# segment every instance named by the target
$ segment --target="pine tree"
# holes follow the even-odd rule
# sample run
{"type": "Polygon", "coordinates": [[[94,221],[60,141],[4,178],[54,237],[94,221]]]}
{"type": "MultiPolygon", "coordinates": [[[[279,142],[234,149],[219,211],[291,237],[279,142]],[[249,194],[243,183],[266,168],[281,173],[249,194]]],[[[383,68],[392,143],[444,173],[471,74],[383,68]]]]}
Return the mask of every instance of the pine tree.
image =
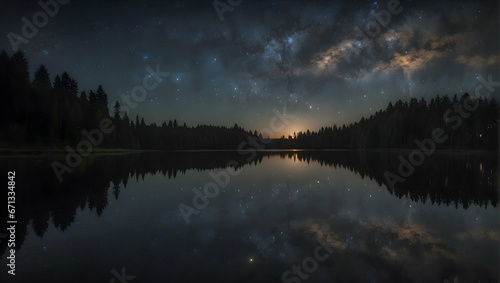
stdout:
{"type": "Polygon", "coordinates": [[[107,94],[104,91],[101,85],[99,85],[97,91],[96,90],[97,105],[98,111],[99,109],[104,117],[109,117],[109,113],[108,104],[107,94]]]}
{"type": "Polygon", "coordinates": [[[28,63],[23,52],[19,50],[11,57],[11,61],[13,69],[13,75],[15,75],[16,81],[16,83],[18,83],[26,87],[28,86],[30,82],[29,67],[28,63]]]}
{"type": "Polygon", "coordinates": [[[91,90],[90,89],[89,95],[89,99],[88,97],[89,104],[92,109],[96,110],[98,106],[98,102],[96,94],[91,90]]]}
{"type": "Polygon", "coordinates": [[[85,91],[82,91],[80,95],[80,98],[79,98],[82,105],[88,105],[88,100],[87,95],[85,91]]]}
{"type": "Polygon", "coordinates": [[[63,88],[61,78],[58,76],[60,75],[56,75],[55,79],[54,80],[53,86],[54,90],[59,91],[61,91],[63,88]]]}
{"type": "Polygon", "coordinates": [[[119,100],[116,100],[115,104],[113,108],[114,112],[114,118],[118,120],[120,117],[121,106],[120,105],[119,100]]]}
{"type": "Polygon", "coordinates": [[[61,86],[63,91],[69,93],[70,93],[71,89],[71,78],[67,72],[64,72],[61,77],[61,86]]]}
{"type": "Polygon", "coordinates": [[[48,72],[45,66],[44,65],[40,65],[38,69],[36,70],[34,75],[34,79],[32,83],[33,87],[37,88],[39,90],[44,90],[46,91],[51,89],[52,87],[50,77],[48,72]]]}
{"type": "Polygon", "coordinates": [[[73,97],[77,97],[78,93],[78,83],[72,78],[70,81],[70,86],[69,91],[72,95],[73,97]]]}

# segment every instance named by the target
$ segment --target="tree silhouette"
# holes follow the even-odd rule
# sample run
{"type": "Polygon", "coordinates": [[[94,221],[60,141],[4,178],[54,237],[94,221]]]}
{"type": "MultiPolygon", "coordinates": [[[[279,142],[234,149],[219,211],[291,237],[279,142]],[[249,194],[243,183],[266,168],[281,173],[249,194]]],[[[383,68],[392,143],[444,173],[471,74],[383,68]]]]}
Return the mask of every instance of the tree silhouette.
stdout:
{"type": "Polygon", "coordinates": [[[48,71],[44,65],[40,65],[38,69],[35,71],[34,75],[34,79],[32,83],[33,87],[41,91],[43,90],[47,91],[51,89],[52,87],[50,77],[48,71]]]}
{"type": "Polygon", "coordinates": [[[108,104],[107,94],[104,91],[101,85],[99,85],[96,92],[96,104],[97,110],[101,112],[101,116],[102,115],[105,117],[109,117],[109,113],[108,104]]]}
{"type": "MultiPolygon", "coordinates": [[[[448,138],[442,143],[437,145],[437,149],[454,149],[458,150],[477,149],[497,149],[498,141],[498,104],[495,99],[473,98],[466,93],[461,96],[438,95],[428,103],[425,99],[412,98],[408,101],[390,102],[387,107],[348,125],[336,125],[321,127],[317,132],[308,129],[303,132],[294,132],[293,136],[285,136],[266,144],[266,148],[342,149],[416,148],[415,139],[423,140],[431,137],[432,129],[442,128],[448,138]],[[470,116],[462,119],[459,127],[453,111],[447,119],[442,117],[448,110],[463,107],[464,104],[477,105],[477,110],[469,112],[470,116]]],[[[0,52],[0,84],[4,91],[0,94],[3,99],[0,123],[1,143],[12,147],[28,145],[39,145],[63,148],[69,145],[74,146],[83,139],[82,130],[98,129],[100,121],[104,118],[110,118],[108,106],[108,97],[101,84],[96,90],[82,91],[78,98],[78,82],[66,72],[60,75],[56,75],[51,87],[49,71],[42,65],[36,69],[32,83],[29,81],[28,62],[22,52],[16,52],[10,58],[6,52],[0,52]]],[[[252,136],[263,140],[262,134],[255,131],[246,131],[235,122],[233,127],[199,125],[191,127],[183,123],[181,127],[176,119],[162,122],[159,127],[156,123],[146,123],[143,117],[136,116],[133,124],[125,114],[120,118],[121,104],[117,101],[112,109],[115,132],[105,135],[99,146],[106,148],[151,149],[162,150],[207,149],[237,149],[240,144],[252,136]]]]}
{"type": "Polygon", "coordinates": [[[120,118],[120,114],[121,108],[120,104],[118,100],[117,99],[113,108],[114,114],[114,119],[117,120],[120,118]]]}

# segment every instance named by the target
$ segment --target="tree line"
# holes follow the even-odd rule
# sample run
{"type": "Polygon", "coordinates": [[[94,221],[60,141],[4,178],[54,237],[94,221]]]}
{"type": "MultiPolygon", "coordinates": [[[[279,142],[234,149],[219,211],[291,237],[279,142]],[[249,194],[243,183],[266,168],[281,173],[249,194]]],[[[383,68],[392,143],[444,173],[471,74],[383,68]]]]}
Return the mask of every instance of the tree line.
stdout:
{"type": "Polygon", "coordinates": [[[389,103],[386,109],[378,111],[368,118],[362,118],[357,122],[348,125],[324,127],[317,131],[309,131],[295,133],[287,138],[283,135],[281,139],[274,140],[271,146],[278,148],[316,149],[326,149],[330,148],[343,149],[416,148],[415,139],[422,140],[431,138],[433,130],[439,128],[443,130],[446,140],[435,147],[439,149],[498,149],[498,124],[499,110],[497,101],[493,98],[489,99],[483,98],[472,98],[467,92],[460,97],[455,94],[451,99],[448,95],[442,96],[438,95],[428,103],[423,97],[419,100],[412,98],[407,103],[399,99],[395,104],[389,103]]]}
{"type": "MultiPolygon", "coordinates": [[[[65,72],[52,80],[46,67],[42,65],[37,68],[31,81],[28,62],[24,54],[19,51],[10,56],[4,51],[0,53],[0,81],[2,101],[0,115],[0,146],[40,146],[54,148],[63,148],[68,145],[75,145],[84,138],[81,132],[99,128],[99,122],[105,118],[111,119],[115,127],[112,133],[105,135],[100,147],[109,148],[171,150],[194,149],[237,149],[239,145],[250,137],[259,137],[262,141],[262,135],[256,131],[247,131],[236,124],[232,127],[204,125],[189,128],[186,124],[180,125],[175,121],[163,122],[160,126],[155,123],[146,124],[143,118],[137,117],[130,119],[126,113],[122,113],[120,104],[116,100],[111,114],[108,105],[108,96],[100,84],[96,90],[80,91],[76,80],[65,72]]],[[[498,141],[498,105],[495,99],[472,98],[466,93],[460,97],[437,96],[428,102],[424,99],[411,98],[409,102],[397,101],[394,105],[390,102],[385,110],[378,111],[369,117],[348,125],[324,127],[317,131],[306,131],[271,141],[265,148],[327,149],[406,148],[416,148],[414,141],[429,138],[433,129],[438,128],[443,129],[447,137],[446,141],[438,145],[438,149],[497,149],[498,141]],[[473,105],[475,110],[466,113],[464,109],[470,109],[473,105]]]]}
{"type": "Polygon", "coordinates": [[[9,57],[4,50],[0,55],[0,84],[2,101],[0,115],[0,145],[7,146],[42,146],[56,148],[63,148],[68,145],[75,145],[85,137],[81,134],[83,130],[89,131],[99,128],[100,121],[105,118],[111,119],[115,127],[114,131],[110,134],[105,135],[99,146],[106,148],[147,149],[172,150],[189,149],[234,149],[249,136],[257,136],[257,132],[246,131],[236,124],[232,127],[201,125],[194,127],[189,127],[185,124],[179,125],[177,121],[163,122],[160,126],[155,123],[146,124],[143,118],[130,119],[126,113],[122,113],[120,103],[116,101],[113,108],[113,113],[109,113],[108,102],[108,96],[100,84],[96,90],[83,91],[79,92],[78,82],[66,72],[55,77],[53,82],[46,67],[42,65],[37,68],[31,81],[28,62],[21,50],[9,57]]]}

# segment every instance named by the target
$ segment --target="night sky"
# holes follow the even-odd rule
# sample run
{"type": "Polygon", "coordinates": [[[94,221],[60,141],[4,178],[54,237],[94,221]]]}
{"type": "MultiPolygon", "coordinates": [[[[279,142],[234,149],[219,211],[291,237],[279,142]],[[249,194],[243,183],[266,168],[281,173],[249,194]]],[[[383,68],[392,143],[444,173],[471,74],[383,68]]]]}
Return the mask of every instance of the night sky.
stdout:
{"type": "MultiPolygon", "coordinates": [[[[66,71],[79,82],[79,91],[95,90],[101,83],[111,103],[141,83],[148,67],[170,73],[168,77],[129,113],[129,117],[144,116],[147,123],[175,119],[190,126],[209,124],[232,126],[235,122],[247,129],[258,130],[268,126],[275,107],[281,112],[285,106],[288,113],[297,117],[279,136],[297,131],[354,122],[386,107],[389,102],[413,97],[429,99],[435,95],[473,93],[479,75],[487,78],[491,73],[498,82],[499,44],[499,18],[498,1],[401,1],[390,20],[381,14],[382,25],[375,22],[372,13],[389,10],[387,1],[267,1],[243,0],[233,7],[225,0],[219,1],[232,9],[219,16],[212,1],[72,1],[59,6],[59,11],[26,43],[19,44],[19,49],[25,52],[32,72],[41,64],[47,65],[52,78],[66,71]],[[373,28],[366,31],[366,24],[373,28]]],[[[35,13],[43,9],[33,1],[2,1],[0,16],[0,49],[14,53],[8,34],[22,35],[23,16],[32,22],[35,13]]]]}

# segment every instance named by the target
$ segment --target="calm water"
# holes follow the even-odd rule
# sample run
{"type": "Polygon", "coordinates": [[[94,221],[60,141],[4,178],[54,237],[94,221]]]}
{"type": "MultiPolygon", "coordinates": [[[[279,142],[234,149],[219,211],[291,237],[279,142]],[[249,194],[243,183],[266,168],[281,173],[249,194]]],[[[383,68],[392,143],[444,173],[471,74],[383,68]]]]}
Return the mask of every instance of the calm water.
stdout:
{"type": "Polygon", "coordinates": [[[64,175],[64,183],[58,182],[50,165],[54,158],[1,158],[2,174],[16,169],[17,225],[16,277],[8,275],[6,267],[7,248],[4,239],[1,244],[1,282],[120,282],[112,271],[123,272],[136,278],[124,282],[282,282],[282,274],[290,269],[286,282],[442,282],[456,279],[460,282],[499,282],[499,261],[498,158],[496,154],[434,154],[404,182],[396,184],[394,189],[389,189],[383,174],[387,169],[397,173],[398,153],[302,152],[260,152],[252,162],[245,161],[249,156],[231,152],[191,152],[187,153],[157,153],[95,156],[89,158],[72,173],[64,175]],[[215,182],[209,173],[218,174],[232,173],[226,187],[220,187],[220,193],[186,223],[178,208],[180,203],[193,206],[193,188],[202,188],[208,183],[215,182]],[[319,248],[324,260],[316,265],[305,259],[313,256],[319,248]],[[293,265],[301,266],[299,273],[293,274],[293,265]]]}

